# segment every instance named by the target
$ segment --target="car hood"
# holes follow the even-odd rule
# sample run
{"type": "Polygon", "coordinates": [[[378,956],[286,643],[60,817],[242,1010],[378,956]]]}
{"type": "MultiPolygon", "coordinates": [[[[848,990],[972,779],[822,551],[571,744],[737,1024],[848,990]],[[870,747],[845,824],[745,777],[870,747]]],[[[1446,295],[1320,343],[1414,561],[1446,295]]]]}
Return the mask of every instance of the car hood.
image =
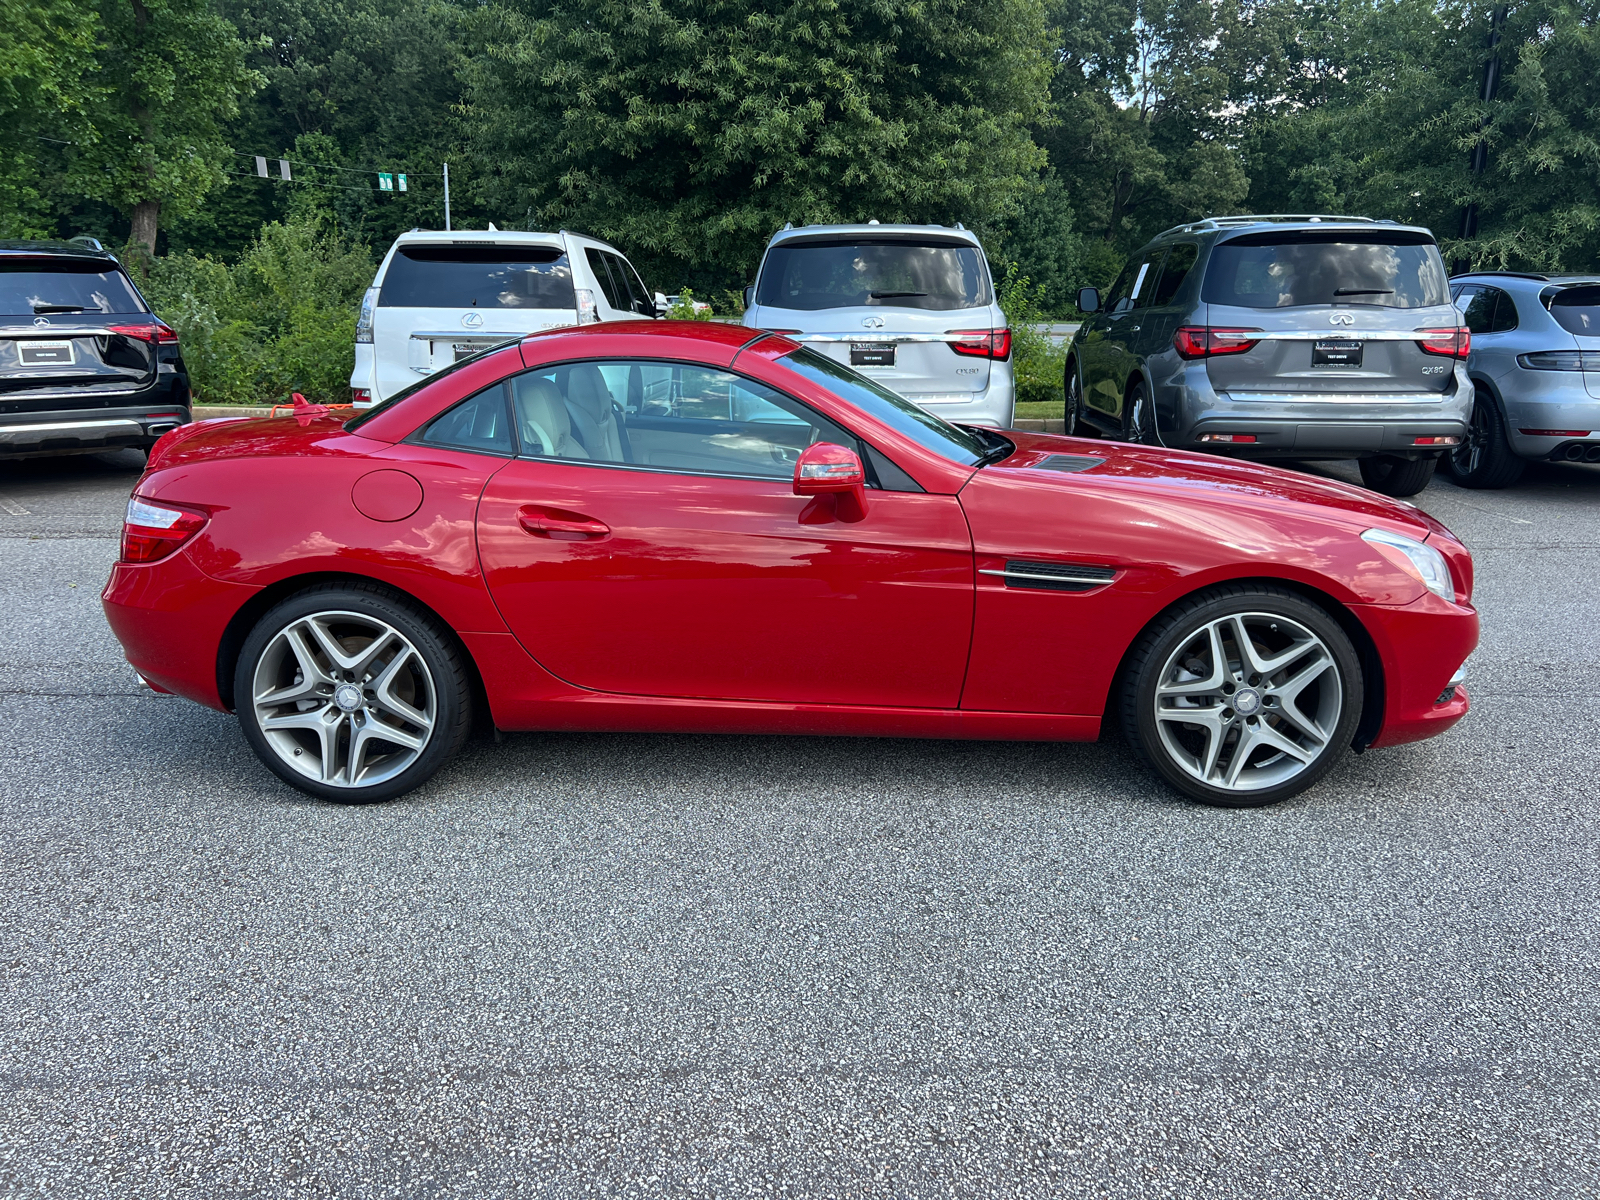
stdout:
{"type": "Polygon", "coordinates": [[[150,452],[147,470],[164,469],[195,461],[266,456],[365,453],[382,444],[344,432],[343,425],[349,418],[347,413],[320,413],[263,418],[215,418],[184,425],[161,438],[150,452]]]}
{"type": "Polygon", "coordinates": [[[1133,444],[1007,431],[1006,436],[1017,445],[1014,454],[984,471],[1013,472],[1041,486],[1082,486],[1074,481],[1094,480],[1198,504],[1209,503],[1260,508],[1318,509],[1321,516],[1364,528],[1379,524],[1422,540],[1434,532],[1448,533],[1444,526],[1416,507],[1343,482],[1264,465],[1209,455],[1133,444]]]}

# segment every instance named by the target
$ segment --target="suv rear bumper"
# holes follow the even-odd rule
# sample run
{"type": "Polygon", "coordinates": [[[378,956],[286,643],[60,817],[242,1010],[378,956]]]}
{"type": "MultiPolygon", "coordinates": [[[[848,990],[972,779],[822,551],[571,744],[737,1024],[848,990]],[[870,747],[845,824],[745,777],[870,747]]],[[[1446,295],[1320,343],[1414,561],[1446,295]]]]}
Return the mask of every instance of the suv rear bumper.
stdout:
{"type": "Polygon", "coordinates": [[[1317,394],[1291,393],[1238,397],[1213,390],[1203,363],[1186,365],[1169,387],[1158,390],[1157,413],[1162,441],[1168,446],[1254,458],[1343,459],[1379,454],[1415,457],[1432,456],[1451,449],[1449,444],[1416,444],[1419,438],[1465,438],[1474,394],[1463,368],[1457,367],[1456,387],[1449,392],[1371,397],[1354,394],[1317,394]],[[1201,441],[1204,434],[1254,435],[1253,443],[1201,441]]]}
{"type": "Polygon", "coordinates": [[[73,409],[0,415],[0,459],[75,453],[86,453],[130,447],[149,448],[164,433],[191,420],[191,411],[187,403],[149,403],[119,408],[73,409]]]}

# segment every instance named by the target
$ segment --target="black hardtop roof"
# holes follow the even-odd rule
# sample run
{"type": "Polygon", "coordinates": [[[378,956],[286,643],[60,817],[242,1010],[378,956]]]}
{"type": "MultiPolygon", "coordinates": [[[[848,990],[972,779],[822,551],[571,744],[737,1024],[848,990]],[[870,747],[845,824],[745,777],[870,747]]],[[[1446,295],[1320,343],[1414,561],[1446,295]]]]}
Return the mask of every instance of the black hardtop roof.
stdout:
{"type": "Polygon", "coordinates": [[[56,256],[66,258],[99,260],[114,265],[118,262],[112,254],[102,249],[95,249],[83,244],[57,240],[0,240],[0,255],[22,257],[56,256]]]}

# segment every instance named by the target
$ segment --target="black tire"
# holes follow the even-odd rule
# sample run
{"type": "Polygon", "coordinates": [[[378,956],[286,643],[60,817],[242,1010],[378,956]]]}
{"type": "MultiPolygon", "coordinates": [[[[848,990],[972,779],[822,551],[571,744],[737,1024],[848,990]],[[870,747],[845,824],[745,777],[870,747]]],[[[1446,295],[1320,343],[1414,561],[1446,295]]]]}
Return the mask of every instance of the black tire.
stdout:
{"type": "Polygon", "coordinates": [[[1413,496],[1425,489],[1435,473],[1437,458],[1432,456],[1415,459],[1407,459],[1385,454],[1359,460],[1360,473],[1365,486],[1382,494],[1397,498],[1413,496]]]}
{"type": "Polygon", "coordinates": [[[1447,471],[1458,485],[1474,489],[1500,489],[1515,483],[1522,475],[1526,460],[1518,456],[1509,444],[1505,422],[1493,395],[1481,388],[1476,390],[1467,436],[1461,447],[1447,456],[1445,462],[1447,471]]]}
{"type": "Polygon", "coordinates": [[[1148,445],[1159,444],[1154,409],[1145,384],[1142,378],[1135,381],[1127,394],[1124,406],[1124,437],[1126,441],[1148,445]]]}
{"type": "MultiPolygon", "coordinates": [[[[1320,782],[1350,747],[1361,716],[1364,688],[1360,659],[1343,629],[1324,609],[1299,595],[1274,585],[1221,585],[1184,600],[1160,616],[1139,638],[1128,658],[1117,703],[1123,736],[1159,778],[1188,798],[1213,806],[1243,808],[1272,805],[1320,782]],[[1186,671],[1191,665],[1175,656],[1202,642],[1208,625],[1238,617],[1258,654],[1284,653],[1298,641],[1290,627],[1295,625],[1321,643],[1304,642],[1306,649],[1278,674],[1261,679],[1250,675],[1242,653],[1236,662],[1245,672],[1237,676],[1230,656],[1226,684],[1231,697],[1254,691],[1250,718],[1233,711],[1219,695],[1213,709],[1196,709],[1228,725],[1219,736],[1184,725],[1181,718],[1157,719],[1157,690],[1164,670],[1176,662],[1186,671]],[[1295,768],[1292,758],[1264,743],[1246,751],[1237,782],[1231,787],[1212,783],[1201,777],[1210,736],[1218,736],[1227,755],[1232,737],[1232,755],[1262,727],[1301,739],[1305,765],[1295,768]],[[1272,689],[1293,681],[1286,678],[1322,662],[1323,652],[1336,675],[1324,668],[1298,696],[1308,696],[1328,714],[1326,740],[1307,739],[1281,716],[1284,707],[1272,689]],[[1184,738],[1200,738],[1193,763],[1180,761],[1184,738]],[[1276,782],[1277,775],[1290,768],[1296,771],[1276,782]],[[1258,636],[1279,641],[1254,645],[1258,636]]],[[[1216,754],[1215,765],[1225,775],[1228,762],[1216,754]]],[[[1168,707],[1162,712],[1179,713],[1192,710],[1168,707]]]]}
{"type": "Polygon", "coordinates": [[[1069,362],[1065,383],[1065,412],[1064,431],[1067,436],[1086,438],[1097,438],[1101,436],[1099,431],[1084,418],[1081,382],[1075,364],[1069,362]]]}
{"type": "Polygon", "coordinates": [[[437,621],[391,590],[371,583],[317,585],[282,601],[261,617],[242,647],[234,677],[235,704],[246,739],[269,770],[296,789],[337,803],[362,804],[392,799],[420,786],[458,751],[473,724],[470,672],[454,639],[437,621]],[[353,672],[339,670],[307,624],[313,619],[353,661],[369,651],[375,659],[353,672]],[[274,691],[302,693],[265,707],[257,704],[258,674],[264,681],[276,675],[274,691]],[[289,631],[295,629],[316,660],[309,674],[291,642],[289,631]],[[315,754],[330,754],[328,735],[314,723],[320,719],[332,733],[331,757],[316,761],[317,777],[310,773],[315,754]],[[310,722],[266,731],[262,720],[310,722]],[[419,744],[406,746],[382,738],[385,729],[419,744]],[[380,626],[395,635],[384,652],[380,626]],[[420,718],[414,724],[395,714],[409,711],[420,718]],[[340,767],[327,782],[329,760],[340,767]],[[355,783],[341,777],[353,769],[355,783]]]}

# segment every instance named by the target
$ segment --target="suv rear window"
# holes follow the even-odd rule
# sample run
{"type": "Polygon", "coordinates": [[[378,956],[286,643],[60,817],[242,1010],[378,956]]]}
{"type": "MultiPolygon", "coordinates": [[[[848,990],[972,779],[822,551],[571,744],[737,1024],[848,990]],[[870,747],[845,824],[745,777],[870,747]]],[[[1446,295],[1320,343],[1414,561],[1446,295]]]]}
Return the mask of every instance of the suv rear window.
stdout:
{"type": "Polygon", "coordinates": [[[1389,233],[1340,230],[1252,234],[1216,244],[1205,274],[1203,298],[1207,303],[1257,309],[1333,304],[1365,304],[1406,309],[1449,304],[1447,276],[1437,246],[1431,241],[1389,233]]]}
{"type": "Polygon", "coordinates": [[[1567,331],[1580,336],[1600,336],[1600,285],[1583,285],[1565,289],[1554,294],[1548,301],[1550,314],[1567,331]]]}
{"type": "Polygon", "coordinates": [[[148,311],[135,289],[120,269],[101,260],[36,259],[0,259],[0,313],[11,315],[141,314],[148,311]]]}
{"type": "Polygon", "coordinates": [[[560,247],[520,247],[481,245],[409,245],[400,248],[389,263],[377,304],[387,307],[539,309],[576,308],[570,263],[560,247]]]}
{"type": "Polygon", "coordinates": [[[989,305],[991,296],[988,274],[981,250],[967,243],[892,239],[849,239],[784,243],[770,248],[762,268],[756,301],[759,305],[806,311],[846,307],[900,307],[940,311],[965,309],[989,305]]]}

